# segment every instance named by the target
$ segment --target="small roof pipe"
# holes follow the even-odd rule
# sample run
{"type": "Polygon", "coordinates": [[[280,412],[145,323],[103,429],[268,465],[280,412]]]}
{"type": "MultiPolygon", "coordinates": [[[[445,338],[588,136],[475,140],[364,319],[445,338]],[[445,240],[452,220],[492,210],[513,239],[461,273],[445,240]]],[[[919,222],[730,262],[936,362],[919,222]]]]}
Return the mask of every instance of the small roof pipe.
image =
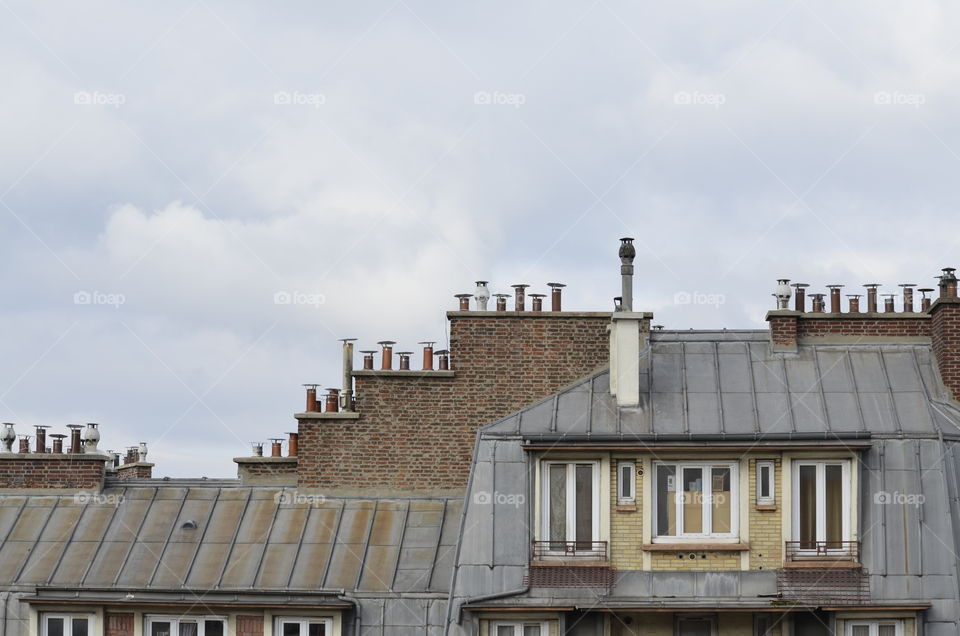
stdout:
{"type": "Polygon", "coordinates": [[[354,344],[355,338],[344,338],[339,340],[343,343],[342,360],[342,373],[341,404],[344,411],[353,411],[353,381],[352,374],[353,370],[354,344]]]}
{"type": "Polygon", "coordinates": [[[317,403],[317,390],[318,384],[303,384],[306,389],[306,412],[318,412],[317,403]]]}
{"type": "Polygon", "coordinates": [[[501,312],[506,312],[506,299],[510,297],[509,294],[498,293],[493,295],[496,299],[496,311],[501,312]]]}
{"type": "Polygon", "coordinates": [[[622,288],[620,310],[629,312],[633,311],[633,280],[634,268],[633,264],[636,253],[635,247],[633,245],[633,238],[627,237],[623,237],[618,251],[618,255],[621,261],[621,278],[622,288]]]}
{"type": "Polygon", "coordinates": [[[849,302],[849,313],[860,313],[860,309],[859,304],[860,295],[851,294],[853,295],[847,295],[849,302]]]}
{"type": "Polygon", "coordinates": [[[922,294],[921,305],[921,311],[925,312],[929,311],[932,304],[932,299],[926,295],[936,290],[932,288],[921,288],[917,290],[922,294]]]}
{"type": "Polygon", "coordinates": [[[827,286],[830,291],[830,313],[841,313],[841,288],[845,286],[838,284],[828,285],[827,286]]]}
{"type": "Polygon", "coordinates": [[[878,310],[877,305],[877,297],[879,284],[875,283],[871,283],[862,285],[867,289],[867,313],[877,313],[878,310]]]}
{"type": "Polygon", "coordinates": [[[392,346],[396,342],[394,341],[384,340],[377,343],[382,346],[381,365],[381,370],[392,370],[392,354],[393,356],[392,346]]]}
{"type": "Polygon", "coordinates": [[[532,298],[532,307],[531,311],[536,312],[542,312],[543,306],[543,300],[546,296],[545,294],[533,293],[528,295],[532,298]]]}
{"type": "Polygon", "coordinates": [[[795,290],[795,310],[802,313],[806,312],[805,297],[805,289],[810,285],[805,283],[795,283],[791,285],[795,290]]]}
{"type": "Polygon", "coordinates": [[[557,312],[562,311],[562,289],[566,284],[551,282],[546,284],[551,288],[551,311],[557,312]]]}
{"type": "Polygon", "coordinates": [[[470,307],[469,306],[470,299],[473,295],[466,293],[461,293],[459,294],[455,294],[455,298],[457,298],[459,302],[459,311],[469,311],[470,307]]]}
{"type": "Polygon", "coordinates": [[[433,357],[434,351],[433,349],[434,341],[422,341],[417,344],[423,345],[422,360],[422,366],[423,370],[433,370],[433,357]]]}

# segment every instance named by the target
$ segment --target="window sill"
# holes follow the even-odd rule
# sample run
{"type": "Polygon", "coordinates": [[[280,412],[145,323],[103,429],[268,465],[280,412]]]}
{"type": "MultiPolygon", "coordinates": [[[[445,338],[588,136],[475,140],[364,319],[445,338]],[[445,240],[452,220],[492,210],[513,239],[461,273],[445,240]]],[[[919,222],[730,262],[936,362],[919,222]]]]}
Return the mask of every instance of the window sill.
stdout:
{"type": "Polygon", "coordinates": [[[749,543],[743,542],[735,543],[684,542],[680,543],[661,543],[643,544],[642,549],[646,551],[663,552],[718,551],[742,552],[750,549],[749,543]]]}
{"type": "Polygon", "coordinates": [[[621,512],[636,512],[636,503],[623,503],[616,505],[616,511],[621,512]]]}
{"type": "Polygon", "coordinates": [[[756,504],[755,509],[759,511],[776,511],[778,508],[777,504],[756,504]]]}
{"type": "Polygon", "coordinates": [[[857,569],[862,567],[862,564],[858,561],[840,558],[835,559],[825,558],[816,560],[792,561],[785,561],[782,568],[787,569],[801,569],[805,568],[820,569],[857,569]]]}

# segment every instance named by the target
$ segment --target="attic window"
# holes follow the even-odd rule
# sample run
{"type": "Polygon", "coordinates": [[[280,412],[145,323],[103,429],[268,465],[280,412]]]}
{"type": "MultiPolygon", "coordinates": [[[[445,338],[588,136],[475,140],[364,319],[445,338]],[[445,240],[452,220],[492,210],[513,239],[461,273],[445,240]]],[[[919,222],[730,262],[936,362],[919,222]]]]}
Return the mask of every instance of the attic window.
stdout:
{"type": "Polygon", "coordinates": [[[756,504],[759,506],[767,506],[775,504],[775,466],[773,461],[768,460],[756,461],[756,504]]]}
{"type": "Polygon", "coordinates": [[[87,614],[45,614],[42,615],[41,630],[41,636],[88,636],[91,630],[91,624],[93,620],[93,615],[87,614]]]}
{"type": "Polygon", "coordinates": [[[617,484],[617,490],[618,504],[625,505],[635,504],[635,482],[636,470],[634,461],[619,461],[617,464],[618,477],[617,484]]]}

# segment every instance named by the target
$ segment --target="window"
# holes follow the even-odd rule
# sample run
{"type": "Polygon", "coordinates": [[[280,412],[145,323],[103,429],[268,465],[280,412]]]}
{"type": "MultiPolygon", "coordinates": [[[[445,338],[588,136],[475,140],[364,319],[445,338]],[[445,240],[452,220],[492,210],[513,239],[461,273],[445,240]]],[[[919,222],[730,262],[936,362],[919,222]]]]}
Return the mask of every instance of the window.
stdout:
{"type": "Polygon", "coordinates": [[[490,636],[548,636],[549,633],[547,623],[543,621],[499,621],[492,623],[490,631],[490,636]]]}
{"type": "Polygon", "coordinates": [[[319,617],[314,618],[302,617],[281,617],[277,619],[278,627],[276,636],[329,636],[332,632],[331,619],[319,617]]]}
{"type": "Polygon", "coordinates": [[[93,615],[89,614],[45,614],[42,615],[41,628],[41,636],[88,636],[92,630],[93,615]]]}
{"type": "Polygon", "coordinates": [[[617,491],[618,503],[629,505],[635,503],[635,480],[636,474],[635,463],[632,461],[619,461],[617,465],[618,474],[617,487],[617,491]]]}
{"type": "Polygon", "coordinates": [[[775,505],[775,465],[773,461],[769,460],[758,460],[756,463],[756,505],[775,505]]]}
{"type": "Polygon", "coordinates": [[[773,636],[773,617],[769,614],[761,614],[759,613],[754,615],[754,636],[773,636]]]}
{"type": "Polygon", "coordinates": [[[830,461],[798,461],[794,463],[793,486],[793,532],[801,550],[823,549],[832,550],[843,550],[847,548],[844,542],[849,541],[850,465],[848,460],[830,461]]]}
{"type": "Polygon", "coordinates": [[[723,538],[736,538],[738,521],[737,506],[737,466],[734,462],[696,463],[691,462],[659,463],[655,465],[654,486],[656,517],[655,537],[688,538],[710,537],[723,538]]]}
{"type": "Polygon", "coordinates": [[[184,615],[180,616],[154,615],[148,615],[146,619],[147,627],[146,636],[226,636],[225,618],[214,616],[202,616],[184,615]]]}
{"type": "Polygon", "coordinates": [[[712,636],[715,632],[715,618],[711,615],[679,615],[676,620],[676,636],[712,636]]]}
{"type": "Polygon", "coordinates": [[[542,537],[551,543],[550,550],[563,550],[565,543],[575,542],[576,549],[591,550],[591,544],[599,539],[600,498],[599,493],[599,461],[576,462],[544,461],[542,465],[542,537]]]}
{"type": "Polygon", "coordinates": [[[876,620],[870,621],[858,620],[846,622],[846,636],[902,636],[902,621],[898,620],[890,619],[888,620],[876,620]]]}

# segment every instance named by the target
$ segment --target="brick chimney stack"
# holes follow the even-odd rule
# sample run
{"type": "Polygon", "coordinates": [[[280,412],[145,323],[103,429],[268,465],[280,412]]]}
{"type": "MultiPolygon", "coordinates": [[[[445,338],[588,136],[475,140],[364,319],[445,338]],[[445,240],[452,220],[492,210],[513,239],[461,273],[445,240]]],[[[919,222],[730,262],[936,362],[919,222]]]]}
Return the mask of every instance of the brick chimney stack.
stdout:
{"type": "Polygon", "coordinates": [[[945,268],[940,278],[939,295],[929,310],[931,318],[931,334],[933,350],[936,357],[941,378],[954,400],[960,399],[960,300],[957,296],[957,278],[953,268],[945,268]]]}

